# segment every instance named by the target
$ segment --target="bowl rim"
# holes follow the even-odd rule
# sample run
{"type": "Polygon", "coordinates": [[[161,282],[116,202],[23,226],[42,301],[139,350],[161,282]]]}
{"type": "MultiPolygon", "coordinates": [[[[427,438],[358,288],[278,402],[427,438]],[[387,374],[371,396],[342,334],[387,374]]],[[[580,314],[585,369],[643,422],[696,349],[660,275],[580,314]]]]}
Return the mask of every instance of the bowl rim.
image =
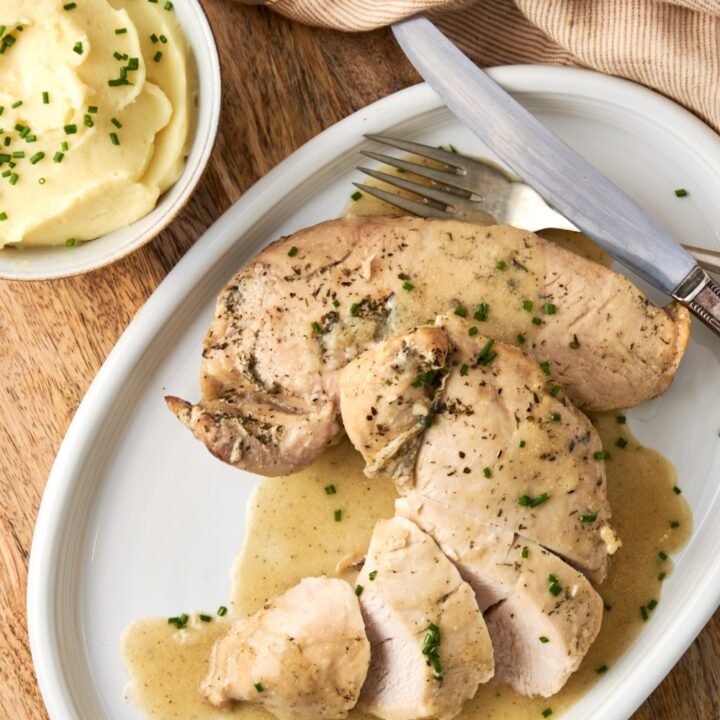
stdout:
{"type": "MultiPolygon", "coordinates": [[[[209,118],[207,125],[196,123],[189,137],[188,150],[201,137],[197,161],[186,177],[187,163],[179,179],[161,194],[153,211],[162,206],[165,196],[175,188],[181,187],[177,197],[152,223],[136,236],[118,247],[110,250],[101,257],[55,270],[9,272],[0,266],[0,280],[25,282],[37,282],[74,277],[106,267],[128,256],[154,239],[171,224],[190,201],[207,170],[217,138],[222,102],[221,64],[214,32],[200,0],[185,0],[199,31],[199,36],[207,52],[210,73],[206,81],[209,92],[208,96],[209,118]]],[[[181,22],[181,29],[197,63],[196,44],[191,44],[188,33],[184,30],[181,22]]],[[[116,230],[131,228],[144,219],[146,215],[133,222],[116,230]]],[[[87,242],[91,243],[112,233],[108,233],[87,242]]],[[[59,249],[53,246],[46,246],[51,252],[59,249]]],[[[17,248],[21,254],[24,248],[17,248]]]]}

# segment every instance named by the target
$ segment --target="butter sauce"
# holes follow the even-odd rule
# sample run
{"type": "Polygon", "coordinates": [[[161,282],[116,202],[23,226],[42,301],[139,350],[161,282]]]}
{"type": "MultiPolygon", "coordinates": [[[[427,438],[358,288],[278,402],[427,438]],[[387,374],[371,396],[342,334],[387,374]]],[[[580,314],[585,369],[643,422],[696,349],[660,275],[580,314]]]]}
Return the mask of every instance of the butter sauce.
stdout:
{"type": "MultiPolygon", "coordinates": [[[[273,717],[257,706],[242,703],[230,710],[220,710],[205,704],[196,690],[206,674],[212,645],[233,620],[255,612],[268,600],[310,575],[340,576],[353,584],[376,520],[392,516],[396,493],[390,481],[368,479],[363,475],[361,458],[346,439],[329,450],[308,469],[288,477],[260,479],[249,502],[246,538],[233,567],[232,597],[228,614],[203,623],[195,614],[185,629],[177,630],[163,618],[142,619],[126,629],[122,639],[122,654],[129,674],[128,697],[151,717],[160,719],[211,720],[230,717],[245,720],[265,720],[273,717]],[[336,510],[341,510],[341,520],[336,520],[336,510]],[[334,494],[325,490],[334,485],[334,494]]],[[[536,720],[549,707],[555,717],[576,702],[608,670],[652,619],[654,604],[660,601],[662,580],[672,572],[672,559],[661,559],[680,549],[690,536],[692,521],[690,510],[682,495],[677,493],[674,467],[655,451],[641,446],[633,437],[620,412],[594,415],[593,421],[610,456],[606,462],[609,499],[613,513],[612,522],[624,545],[611,559],[607,579],[598,589],[606,604],[602,629],[580,668],[559,693],[549,699],[520,697],[507,686],[482,685],[475,698],[467,703],[460,717],[464,720],[536,720]]],[[[585,237],[564,231],[548,231],[543,235],[597,262],[609,263],[608,257],[585,237]]],[[[394,214],[396,210],[364,194],[348,208],[355,215],[394,214]]],[[[348,716],[354,720],[366,720],[371,717],[355,709],[348,716]]]]}

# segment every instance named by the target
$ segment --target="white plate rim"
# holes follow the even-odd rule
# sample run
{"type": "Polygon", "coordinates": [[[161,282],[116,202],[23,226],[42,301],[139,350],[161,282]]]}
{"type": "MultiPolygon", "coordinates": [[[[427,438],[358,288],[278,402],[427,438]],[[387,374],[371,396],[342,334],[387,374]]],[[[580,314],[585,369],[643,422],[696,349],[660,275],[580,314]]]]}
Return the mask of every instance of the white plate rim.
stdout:
{"type": "MultiPolygon", "coordinates": [[[[388,96],[342,120],[308,142],[256,183],[203,235],[163,281],[134,318],[99,371],[77,411],[60,448],[48,480],[38,516],[31,550],[27,596],[27,613],[30,644],[38,684],[51,718],[77,718],[61,667],[56,662],[57,634],[62,618],[55,616],[52,600],[59,580],[54,570],[60,556],[64,514],[74,494],[74,469],[92,443],[93,429],[98,427],[108,406],[138,362],[145,347],[201,278],[283,193],[285,185],[297,186],[334,159],[354,149],[362,132],[378,132],[414,116],[442,107],[442,102],[426,84],[418,84],[388,96]],[[327,149],[329,144],[337,149],[329,161],[327,149]]],[[[690,136],[703,151],[708,161],[720,165],[720,138],[699,119],[661,95],[630,82],[583,69],[536,65],[515,65],[490,69],[491,76],[508,90],[519,93],[539,91],[569,94],[590,88],[624,99],[640,100],[642,114],[662,113],[687,142],[690,136]]],[[[695,588],[693,602],[673,626],[662,647],[657,646],[642,678],[628,677],[622,697],[612,705],[621,713],[612,717],[629,717],[668,673],[720,604],[720,563],[706,577],[702,587],[695,588]]]]}

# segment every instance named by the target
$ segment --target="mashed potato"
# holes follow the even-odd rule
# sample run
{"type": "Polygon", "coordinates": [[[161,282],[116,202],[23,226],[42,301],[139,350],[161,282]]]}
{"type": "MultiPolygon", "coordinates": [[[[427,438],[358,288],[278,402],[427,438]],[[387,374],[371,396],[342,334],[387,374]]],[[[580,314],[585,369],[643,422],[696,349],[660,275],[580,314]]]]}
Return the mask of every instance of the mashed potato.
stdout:
{"type": "Polygon", "coordinates": [[[66,244],[89,240],[129,224],[152,211],[160,195],[176,181],[183,170],[187,144],[190,106],[187,44],[174,16],[172,3],[163,0],[1,0],[0,11],[0,246],[66,244]]]}

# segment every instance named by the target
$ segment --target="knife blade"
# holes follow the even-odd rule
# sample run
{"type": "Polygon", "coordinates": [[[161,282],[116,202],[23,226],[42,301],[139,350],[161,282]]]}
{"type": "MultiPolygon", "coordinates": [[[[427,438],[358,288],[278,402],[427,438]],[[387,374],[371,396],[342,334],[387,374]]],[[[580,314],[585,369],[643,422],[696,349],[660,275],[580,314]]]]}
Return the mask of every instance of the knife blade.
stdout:
{"type": "Polygon", "coordinates": [[[465,55],[425,17],[418,16],[394,24],[392,28],[396,38],[409,60],[455,115],[467,126],[517,174],[540,194],[546,202],[559,211],[612,256],[657,288],[681,302],[720,335],[720,287],[648,212],[541,123],[465,55]]]}

